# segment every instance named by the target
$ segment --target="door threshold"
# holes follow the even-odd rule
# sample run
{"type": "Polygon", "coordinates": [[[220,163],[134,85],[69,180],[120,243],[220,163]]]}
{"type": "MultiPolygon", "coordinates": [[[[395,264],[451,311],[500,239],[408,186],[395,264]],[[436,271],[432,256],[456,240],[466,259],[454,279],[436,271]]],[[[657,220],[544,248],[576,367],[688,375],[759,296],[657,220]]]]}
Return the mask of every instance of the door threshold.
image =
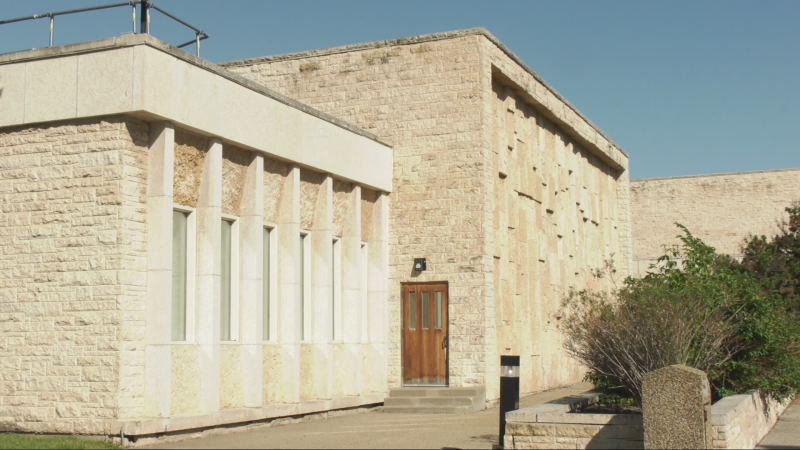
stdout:
{"type": "Polygon", "coordinates": [[[417,388],[449,388],[449,385],[439,385],[419,384],[406,384],[401,387],[402,388],[410,387],[417,388]]]}

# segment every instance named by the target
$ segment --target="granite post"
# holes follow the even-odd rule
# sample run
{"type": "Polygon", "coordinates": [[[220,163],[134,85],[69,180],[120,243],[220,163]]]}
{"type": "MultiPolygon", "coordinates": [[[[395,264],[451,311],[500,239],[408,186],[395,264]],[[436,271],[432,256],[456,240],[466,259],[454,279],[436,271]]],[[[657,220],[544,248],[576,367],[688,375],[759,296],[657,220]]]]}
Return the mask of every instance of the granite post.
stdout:
{"type": "Polygon", "coordinates": [[[706,374],[700,370],[681,365],[674,365],[648,373],[644,377],[642,402],[644,417],[644,440],[646,449],[684,449],[698,448],[707,449],[711,448],[712,431],[711,422],[711,402],[710,387],[706,374]]]}

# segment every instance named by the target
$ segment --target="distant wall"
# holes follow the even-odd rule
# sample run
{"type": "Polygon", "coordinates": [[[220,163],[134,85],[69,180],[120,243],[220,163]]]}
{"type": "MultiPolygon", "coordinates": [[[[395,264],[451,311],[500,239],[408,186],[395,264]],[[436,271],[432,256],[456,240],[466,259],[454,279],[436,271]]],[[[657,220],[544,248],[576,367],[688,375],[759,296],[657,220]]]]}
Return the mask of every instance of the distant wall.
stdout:
{"type": "Polygon", "coordinates": [[[677,243],[679,229],[675,226],[676,222],[683,224],[695,235],[722,253],[734,255],[740,254],[742,241],[750,234],[771,236],[777,232],[777,222],[786,216],[784,209],[794,200],[800,200],[800,169],[781,170],[635,180],[631,181],[631,197],[634,273],[644,274],[648,266],[663,254],[663,246],[677,243]]]}

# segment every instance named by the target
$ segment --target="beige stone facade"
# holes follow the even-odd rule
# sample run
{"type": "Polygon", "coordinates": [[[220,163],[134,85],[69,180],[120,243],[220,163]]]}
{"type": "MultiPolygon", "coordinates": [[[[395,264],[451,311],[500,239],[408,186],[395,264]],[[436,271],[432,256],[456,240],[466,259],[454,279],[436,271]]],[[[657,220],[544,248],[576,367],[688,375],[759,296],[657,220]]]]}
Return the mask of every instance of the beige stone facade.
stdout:
{"type": "Polygon", "coordinates": [[[641,179],[631,182],[631,205],[633,221],[633,271],[642,276],[663,252],[663,247],[680,243],[676,236],[681,232],[674,223],[679,223],[687,227],[692,234],[698,237],[721,253],[736,256],[741,255],[741,246],[750,234],[772,236],[778,232],[777,223],[786,218],[785,208],[795,201],[800,200],[800,169],[717,174],[667,178],[641,179]]]}
{"type": "Polygon", "coordinates": [[[627,155],[485,29],[468,30],[225,63],[226,69],[366,129],[394,145],[393,191],[390,201],[389,343],[389,388],[402,385],[401,348],[401,284],[407,282],[448,282],[450,303],[449,385],[456,387],[487,385],[487,399],[497,399],[499,358],[502,353],[522,356],[522,389],[525,394],[579,380],[583,372],[564,355],[558,330],[558,304],[567,290],[598,285],[591,273],[613,258],[621,276],[627,275],[631,256],[627,155]],[[427,258],[427,272],[412,271],[413,258],[427,258]]]}
{"type": "Polygon", "coordinates": [[[377,137],[250,82],[147,36],[130,37],[0,56],[0,269],[0,431],[97,434],[140,437],[381,403],[387,391],[388,335],[387,327],[388,219],[392,149],[377,137]],[[185,217],[184,234],[176,233],[176,214],[185,217]],[[123,80],[108,78],[107,67],[118,71],[123,80]],[[25,102],[47,96],[46,104],[25,102]],[[222,227],[230,227],[226,245],[222,227]]]}

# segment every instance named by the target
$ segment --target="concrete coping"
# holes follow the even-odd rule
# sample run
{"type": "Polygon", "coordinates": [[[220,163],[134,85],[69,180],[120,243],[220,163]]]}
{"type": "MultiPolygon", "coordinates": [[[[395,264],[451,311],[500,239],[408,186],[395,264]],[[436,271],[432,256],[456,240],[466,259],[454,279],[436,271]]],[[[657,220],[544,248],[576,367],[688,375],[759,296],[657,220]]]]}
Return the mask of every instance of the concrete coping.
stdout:
{"type": "Polygon", "coordinates": [[[391,148],[392,145],[378,136],[288,97],[246,78],[231,72],[218,65],[191,54],[149,35],[137,34],[67,45],[0,54],[0,65],[13,64],[27,61],[48,59],[73,55],[142,45],[146,45],[166,53],[174,57],[222,77],[253,91],[351,132],[391,148]]]}
{"type": "Polygon", "coordinates": [[[546,88],[559,100],[574,112],[599,134],[626,157],[630,157],[623,149],[590,120],[515,54],[496,37],[484,27],[473,28],[394,39],[355,44],[307,51],[230,61],[219,63],[223,67],[239,67],[252,65],[257,63],[298,59],[342,53],[361,50],[366,50],[399,45],[407,45],[442,40],[452,39],[467,36],[480,35],[484,36],[546,88]]]}
{"type": "Polygon", "coordinates": [[[547,403],[508,412],[506,418],[508,422],[527,422],[531,423],[540,422],[539,418],[555,417],[559,415],[565,415],[579,408],[593,404],[597,402],[601,393],[592,391],[590,392],[568,396],[547,403]]]}
{"type": "Polygon", "coordinates": [[[794,172],[792,171],[800,172],[800,168],[787,168],[783,169],[764,170],[752,171],[730,172],[722,173],[688,175],[669,177],[643,178],[630,180],[631,183],[637,183],[652,181],[656,181],[677,179],[698,178],[713,177],[737,175],[760,174],[765,173],[788,172],[794,172]]]}

